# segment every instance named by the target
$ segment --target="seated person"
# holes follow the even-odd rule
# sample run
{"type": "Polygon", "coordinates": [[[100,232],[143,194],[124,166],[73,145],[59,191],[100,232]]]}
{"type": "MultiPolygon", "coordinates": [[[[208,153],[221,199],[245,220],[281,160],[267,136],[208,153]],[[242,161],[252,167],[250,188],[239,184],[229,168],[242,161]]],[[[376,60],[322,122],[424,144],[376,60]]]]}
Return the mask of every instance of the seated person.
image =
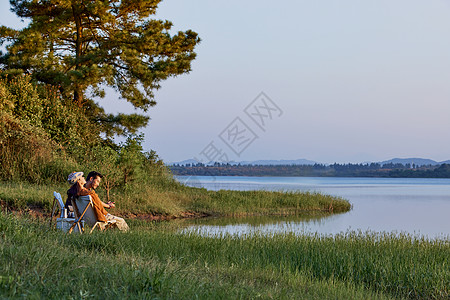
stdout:
{"type": "Polygon", "coordinates": [[[65,208],[69,211],[73,211],[72,202],[73,199],[78,196],[82,196],[89,195],[89,191],[83,187],[86,182],[85,178],[83,177],[84,173],[82,172],[74,172],[70,174],[67,181],[73,185],[70,188],[67,192],[67,196],[68,196],[65,204],[65,208]]]}
{"type": "Polygon", "coordinates": [[[68,179],[69,183],[73,183],[71,187],[67,192],[68,197],[66,203],[66,208],[70,207],[74,198],[80,196],[84,196],[88,195],[91,196],[93,204],[93,209],[98,221],[102,222],[106,222],[112,220],[116,221],[116,225],[120,230],[124,231],[128,231],[129,227],[124,219],[113,215],[108,213],[105,208],[111,208],[115,207],[115,203],[110,201],[107,203],[102,202],[98,196],[95,192],[95,190],[99,185],[100,182],[103,175],[97,172],[93,171],[87,175],[87,181],[83,176],[83,172],[74,172],[70,174],[68,179]]]}
{"type": "MultiPolygon", "coordinates": [[[[105,221],[103,222],[114,220],[117,222],[115,223],[119,230],[124,231],[128,231],[129,227],[124,219],[113,215],[107,212],[105,208],[114,208],[115,206],[114,202],[109,201],[107,204],[101,201],[95,191],[95,189],[99,186],[101,179],[103,175],[95,171],[93,171],[88,174],[86,183],[84,185],[85,190],[87,190],[89,194],[92,198],[94,205],[94,210],[96,214],[99,221],[105,221]]],[[[81,194],[85,191],[81,190],[81,194]]]]}

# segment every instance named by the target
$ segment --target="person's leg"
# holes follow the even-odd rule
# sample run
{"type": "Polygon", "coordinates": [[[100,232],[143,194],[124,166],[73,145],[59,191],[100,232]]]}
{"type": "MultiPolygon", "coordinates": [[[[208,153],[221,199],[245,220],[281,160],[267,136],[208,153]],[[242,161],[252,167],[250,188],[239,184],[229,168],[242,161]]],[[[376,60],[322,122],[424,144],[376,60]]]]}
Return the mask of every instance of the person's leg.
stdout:
{"type": "Polygon", "coordinates": [[[118,229],[122,231],[128,231],[129,229],[129,227],[124,219],[120,217],[115,216],[109,213],[106,216],[107,221],[114,220],[117,222],[115,223],[118,229]]]}

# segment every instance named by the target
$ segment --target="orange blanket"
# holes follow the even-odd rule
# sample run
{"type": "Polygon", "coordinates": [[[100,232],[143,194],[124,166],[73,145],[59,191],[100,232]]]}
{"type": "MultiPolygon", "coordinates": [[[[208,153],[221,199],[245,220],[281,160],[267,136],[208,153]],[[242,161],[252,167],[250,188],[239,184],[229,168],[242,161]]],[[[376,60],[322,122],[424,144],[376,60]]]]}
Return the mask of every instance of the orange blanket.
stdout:
{"type": "Polygon", "coordinates": [[[104,207],[103,206],[102,202],[97,194],[92,189],[92,191],[85,188],[81,186],[82,185],[78,182],[70,189],[74,189],[73,193],[78,196],[83,196],[90,195],[92,199],[93,205],[94,203],[93,209],[98,221],[103,222],[107,222],[106,218],[105,217],[108,213],[104,207]]]}
{"type": "Polygon", "coordinates": [[[108,213],[105,208],[104,208],[102,203],[95,191],[89,191],[89,195],[93,198],[92,199],[94,205],[93,208],[96,215],[98,221],[104,222],[108,222],[107,221],[105,217],[108,213]]]}

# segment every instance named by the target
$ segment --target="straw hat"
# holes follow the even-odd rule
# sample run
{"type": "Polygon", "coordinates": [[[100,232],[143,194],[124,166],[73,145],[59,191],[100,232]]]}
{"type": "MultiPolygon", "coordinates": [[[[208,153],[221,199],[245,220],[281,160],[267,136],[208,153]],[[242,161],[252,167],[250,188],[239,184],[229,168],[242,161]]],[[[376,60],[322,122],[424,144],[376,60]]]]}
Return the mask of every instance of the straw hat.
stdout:
{"type": "Polygon", "coordinates": [[[84,174],[83,172],[72,172],[69,176],[67,180],[68,180],[69,183],[73,184],[77,182],[84,174]]]}

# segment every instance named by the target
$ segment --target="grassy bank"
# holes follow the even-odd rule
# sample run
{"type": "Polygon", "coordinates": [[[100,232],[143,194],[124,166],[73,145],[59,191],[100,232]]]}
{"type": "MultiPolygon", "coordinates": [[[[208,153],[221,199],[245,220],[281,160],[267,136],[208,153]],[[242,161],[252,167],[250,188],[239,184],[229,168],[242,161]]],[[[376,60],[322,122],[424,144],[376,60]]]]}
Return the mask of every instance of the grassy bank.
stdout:
{"type": "Polygon", "coordinates": [[[277,299],[447,299],[450,295],[450,271],[448,263],[449,241],[425,240],[416,240],[409,236],[397,236],[378,234],[349,234],[332,237],[277,235],[271,238],[258,236],[209,238],[194,235],[182,235],[165,228],[163,224],[134,222],[131,233],[125,234],[113,231],[88,235],[68,235],[52,230],[36,221],[0,213],[0,298],[62,299],[98,299],[111,298],[146,299],[156,298],[207,299],[226,299],[249,298],[277,299]]]}
{"type": "MultiPolygon", "coordinates": [[[[225,216],[259,214],[265,215],[276,214],[293,214],[305,211],[342,212],[350,210],[351,206],[346,200],[336,197],[314,193],[290,192],[248,191],[209,191],[205,189],[186,187],[173,180],[163,180],[146,185],[127,189],[119,189],[111,194],[111,200],[116,202],[117,208],[111,212],[122,215],[145,214],[172,216],[179,216],[186,212],[193,212],[211,215],[221,215],[225,216]]],[[[64,197],[69,185],[65,184],[57,185],[53,184],[41,185],[23,183],[0,182],[0,201],[10,209],[23,210],[30,208],[40,208],[46,212],[50,211],[53,200],[53,191],[59,191],[64,197]]],[[[102,200],[106,200],[105,192],[100,187],[98,192],[102,200]]]]}

